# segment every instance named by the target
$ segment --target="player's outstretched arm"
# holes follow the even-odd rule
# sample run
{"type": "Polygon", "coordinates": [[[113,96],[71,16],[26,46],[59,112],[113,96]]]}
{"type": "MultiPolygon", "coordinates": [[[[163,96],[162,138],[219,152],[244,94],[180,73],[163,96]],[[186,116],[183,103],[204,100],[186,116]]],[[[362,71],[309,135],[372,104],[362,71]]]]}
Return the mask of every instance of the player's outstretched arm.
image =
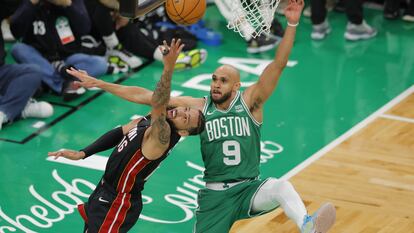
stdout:
{"type": "MultiPolygon", "coordinates": [[[[153,91],[141,87],[135,86],[127,86],[106,82],[102,80],[97,79],[89,75],[85,71],[81,71],[71,68],[66,71],[70,74],[76,77],[81,81],[76,83],[86,88],[97,87],[121,98],[135,103],[147,105],[151,105],[151,101],[153,93],[153,91]]],[[[196,108],[202,110],[205,101],[201,98],[195,98],[188,96],[181,96],[179,97],[171,97],[168,105],[177,107],[179,106],[196,108]]]]}
{"type": "Polygon", "coordinates": [[[296,32],[296,26],[298,25],[302,10],[304,6],[304,0],[289,0],[288,5],[285,10],[285,14],[288,24],[281,42],[278,47],[275,56],[273,60],[265,69],[259,78],[258,82],[246,89],[244,97],[248,105],[252,108],[260,108],[263,104],[270,96],[274,90],[279,80],[279,78],[283,70],[286,66],[288,62],[289,55],[293,46],[294,41],[296,32]]]}
{"type": "Polygon", "coordinates": [[[170,46],[164,40],[163,55],[164,53],[163,59],[164,67],[162,75],[151,98],[151,126],[145,133],[144,142],[142,148],[143,154],[150,159],[155,159],[162,155],[168,147],[170,142],[171,129],[167,121],[167,107],[170,101],[171,83],[172,76],[177,58],[184,46],[179,38],[178,40],[172,39],[170,46]]]}
{"type": "Polygon", "coordinates": [[[143,118],[139,118],[134,120],[133,120],[126,124],[121,127],[117,127],[105,133],[92,143],[79,151],[69,150],[62,150],[54,152],[49,152],[47,156],[55,157],[55,159],[62,157],[73,160],[77,160],[86,158],[92,155],[112,148],[119,144],[123,138],[132,128],[136,127],[137,123],[143,118]]]}
{"type": "Polygon", "coordinates": [[[107,82],[95,78],[89,75],[84,71],[75,70],[73,67],[67,70],[67,72],[72,75],[76,77],[81,81],[76,83],[86,88],[97,87],[119,97],[129,101],[141,104],[151,105],[150,104],[152,93],[152,91],[141,87],[120,85],[107,82]]]}
{"type": "Polygon", "coordinates": [[[63,157],[72,160],[79,160],[84,158],[85,157],[85,153],[82,151],[66,150],[62,150],[60,151],[52,152],[48,152],[48,156],[54,157],[54,159],[58,159],[59,157],[63,157]]]}

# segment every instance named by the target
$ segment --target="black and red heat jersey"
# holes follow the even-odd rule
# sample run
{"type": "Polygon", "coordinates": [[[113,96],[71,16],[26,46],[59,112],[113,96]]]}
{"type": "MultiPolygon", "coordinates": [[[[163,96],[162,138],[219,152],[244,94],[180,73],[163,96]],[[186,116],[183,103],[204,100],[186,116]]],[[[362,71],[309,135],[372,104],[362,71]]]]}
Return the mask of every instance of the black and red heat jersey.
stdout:
{"type": "Polygon", "coordinates": [[[140,193],[143,188],[144,184],[147,179],[159,165],[168,155],[173,147],[177,144],[180,138],[179,134],[173,130],[171,130],[170,143],[169,147],[161,157],[155,160],[150,160],[146,158],[141,149],[143,139],[145,132],[150,126],[151,121],[150,117],[144,117],[138,124],[125,135],[121,141],[115,148],[110,156],[106,166],[105,172],[103,176],[105,182],[110,185],[119,193],[127,193],[136,194],[140,193]]]}

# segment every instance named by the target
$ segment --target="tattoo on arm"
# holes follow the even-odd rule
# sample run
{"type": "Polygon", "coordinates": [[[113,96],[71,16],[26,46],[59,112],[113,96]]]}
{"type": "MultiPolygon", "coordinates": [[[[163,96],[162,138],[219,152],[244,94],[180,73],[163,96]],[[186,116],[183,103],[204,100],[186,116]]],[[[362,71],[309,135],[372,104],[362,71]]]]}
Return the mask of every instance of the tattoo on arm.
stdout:
{"type": "Polygon", "coordinates": [[[153,132],[155,133],[154,136],[156,136],[159,142],[163,145],[165,145],[169,143],[170,139],[171,130],[169,125],[166,120],[166,116],[167,115],[163,114],[161,116],[156,119],[152,122],[152,126],[155,131],[153,132]]]}
{"type": "Polygon", "coordinates": [[[171,80],[172,76],[172,71],[166,70],[164,70],[160,80],[157,84],[157,86],[152,96],[152,103],[154,107],[163,106],[167,105],[170,99],[171,80]]]}
{"type": "Polygon", "coordinates": [[[170,141],[170,137],[171,129],[166,119],[166,113],[165,111],[170,99],[171,83],[172,75],[173,71],[164,68],[160,81],[158,82],[155,90],[152,95],[151,104],[153,108],[158,109],[157,113],[152,120],[152,124],[150,125],[154,128],[151,130],[151,134],[154,139],[156,138],[161,145],[168,145],[170,141]],[[162,110],[161,114],[158,110],[162,110]]]}

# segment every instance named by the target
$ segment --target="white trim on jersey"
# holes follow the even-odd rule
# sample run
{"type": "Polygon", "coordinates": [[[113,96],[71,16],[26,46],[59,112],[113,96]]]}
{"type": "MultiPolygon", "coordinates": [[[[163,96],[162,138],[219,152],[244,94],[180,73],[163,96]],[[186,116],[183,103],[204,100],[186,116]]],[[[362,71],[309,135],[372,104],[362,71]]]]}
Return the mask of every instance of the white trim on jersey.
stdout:
{"type": "Polygon", "coordinates": [[[123,206],[124,206],[124,201],[126,196],[126,192],[125,194],[124,192],[121,200],[121,203],[118,209],[114,218],[114,220],[110,226],[108,232],[111,232],[113,227],[117,220],[120,212],[123,206]]]}
{"type": "Polygon", "coordinates": [[[203,114],[205,115],[208,108],[209,102],[209,97],[207,96],[205,96],[203,97],[205,101],[203,109],[203,114]]]}
{"type": "Polygon", "coordinates": [[[237,93],[235,97],[232,101],[229,106],[226,110],[223,110],[217,109],[214,103],[213,101],[213,105],[217,112],[218,111],[222,113],[228,113],[233,107],[237,101],[240,96],[240,91],[237,91],[237,93]]]}
{"type": "MultiPolygon", "coordinates": [[[[139,159],[128,172],[126,177],[125,180],[125,181],[121,190],[122,193],[126,191],[125,190],[128,180],[129,182],[129,177],[132,171],[134,171],[135,167],[139,165],[144,158],[145,158],[143,154],[142,153],[142,158],[139,159]]],[[[135,177],[134,178],[135,180],[135,177]]]]}

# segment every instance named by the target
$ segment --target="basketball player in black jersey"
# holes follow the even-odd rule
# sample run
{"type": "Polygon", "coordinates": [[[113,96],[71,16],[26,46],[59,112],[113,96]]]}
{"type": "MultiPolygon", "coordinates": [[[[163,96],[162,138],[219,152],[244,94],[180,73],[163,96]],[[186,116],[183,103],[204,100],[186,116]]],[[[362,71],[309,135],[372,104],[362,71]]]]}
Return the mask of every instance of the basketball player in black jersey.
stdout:
{"type": "Polygon", "coordinates": [[[151,115],[112,130],[105,134],[92,144],[81,151],[66,150],[48,153],[49,156],[62,157],[74,160],[83,159],[95,153],[116,146],[111,154],[107,163],[105,172],[99,184],[89,198],[88,202],[79,206],[79,210],[85,221],[85,232],[92,233],[127,232],[137,221],[142,209],[141,191],[147,178],[168,155],[170,151],[179,140],[181,136],[194,135],[201,133],[204,128],[204,117],[201,111],[189,108],[175,108],[167,111],[167,105],[169,101],[171,80],[176,60],[183,47],[180,40],[173,39],[170,46],[164,41],[163,54],[164,68],[163,73],[152,96],[151,107],[151,115]]]}

